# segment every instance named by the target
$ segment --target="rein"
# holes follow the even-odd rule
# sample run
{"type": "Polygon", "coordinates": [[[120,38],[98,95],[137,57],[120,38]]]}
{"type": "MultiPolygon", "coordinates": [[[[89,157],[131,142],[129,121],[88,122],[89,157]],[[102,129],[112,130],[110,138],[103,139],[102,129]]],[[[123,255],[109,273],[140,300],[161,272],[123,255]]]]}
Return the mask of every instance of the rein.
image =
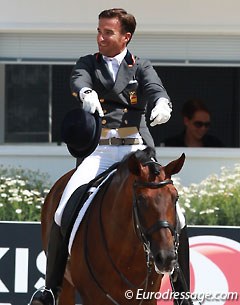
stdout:
{"type": "MultiPolygon", "coordinates": [[[[139,217],[138,213],[138,209],[136,195],[136,188],[149,188],[154,189],[161,188],[173,183],[172,179],[168,179],[158,183],[152,182],[135,181],[133,185],[133,221],[136,234],[139,238],[143,245],[144,251],[146,255],[147,274],[145,278],[142,283],[138,286],[132,284],[116,266],[108,250],[106,238],[105,239],[102,218],[102,207],[103,199],[110,185],[111,181],[105,187],[99,199],[100,204],[99,213],[99,222],[101,237],[102,242],[106,253],[115,271],[126,284],[132,288],[136,288],[135,289],[144,285],[144,291],[146,291],[148,286],[149,276],[152,271],[152,267],[154,259],[150,247],[150,243],[146,237],[149,236],[156,231],[162,228],[168,228],[171,232],[175,239],[175,247],[179,246],[178,245],[178,235],[174,227],[166,220],[159,220],[149,228],[146,231],[142,226],[139,217]]],[[[86,262],[90,273],[95,283],[98,287],[106,296],[112,303],[116,305],[120,305],[111,295],[107,293],[99,282],[96,276],[89,260],[88,251],[88,245],[87,240],[89,225],[90,215],[92,209],[89,209],[87,220],[85,235],[85,250],[84,250],[86,262]]],[[[141,305],[144,299],[142,299],[138,305],[141,305]]],[[[147,163],[159,163],[151,161],[147,163]]],[[[93,205],[90,206],[93,208],[93,205]]],[[[157,271],[155,266],[156,273],[157,271]]]]}
{"type": "MultiPolygon", "coordinates": [[[[93,205],[91,205],[90,208],[87,219],[85,235],[84,250],[85,257],[87,266],[88,266],[89,271],[95,283],[98,287],[106,296],[112,303],[116,305],[120,305],[103,287],[99,282],[96,276],[89,260],[88,251],[88,246],[87,239],[89,226],[89,222],[91,211],[92,208],[93,210],[93,205]]],[[[104,236],[103,226],[101,214],[102,208],[102,204],[100,204],[99,213],[99,221],[101,236],[102,241],[107,255],[114,269],[124,282],[132,288],[136,288],[140,287],[145,283],[144,291],[145,290],[146,290],[148,283],[148,273],[147,275],[143,282],[138,286],[135,285],[130,282],[123,274],[123,273],[118,270],[111,257],[108,251],[107,246],[107,242],[104,236]]],[[[104,196],[110,185],[110,183],[105,186],[105,188],[102,193],[99,202],[102,203],[103,201],[104,196]]],[[[142,299],[139,304],[140,305],[142,304],[143,299],[142,299]]],[[[113,174],[110,178],[111,179],[113,178],[113,174]]]]}

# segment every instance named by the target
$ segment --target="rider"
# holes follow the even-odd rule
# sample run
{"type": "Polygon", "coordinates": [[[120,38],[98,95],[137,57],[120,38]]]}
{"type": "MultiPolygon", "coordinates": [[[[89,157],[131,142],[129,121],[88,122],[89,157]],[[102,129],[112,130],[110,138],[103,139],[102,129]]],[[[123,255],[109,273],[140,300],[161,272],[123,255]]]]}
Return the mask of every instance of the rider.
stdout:
{"type": "MultiPolygon", "coordinates": [[[[172,108],[171,103],[164,87],[156,72],[148,60],[142,60],[130,53],[127,47],[135,31],[136,23],[135,17],[122,9],[116,8],[102,11],[99,15],[99,19],[97,31],[97,42],[99,51],[95,54],[81,57],[77,62],[73,69],[70,82],[73,96],[77,98],[82,108],[87,112],[96,114],[100,117],[102,125],[101,137],[95,152],[87,149],[84,153],[75,142],[73,147],[68,138],[64,139],[70,151],[74,157],[79,157],[82,161],[70,179],[64,191],[58,208],[55,214],[55,221],[52,228],[47,256],[46,289],[32,299],[31,305],[53,305],[52,293],[57,300],[62,283],[67,256],[66,243],[63,242],[60,231],[61,218],[63,210],[70,196],[79,186],[87,183],[114,163],[121,160],[127,153],[150,146],[154,148],[154,143],[146,123],[146,113],[147,107],[151,107],[150,126],[166,123],[170,119],[172,108]]],[[[182,248],[184,255],[181,263],[188,278],[189,273],[188,266],[188,241],[185,227],[182,231],[180,239],[179,256],[182,248]]]]}

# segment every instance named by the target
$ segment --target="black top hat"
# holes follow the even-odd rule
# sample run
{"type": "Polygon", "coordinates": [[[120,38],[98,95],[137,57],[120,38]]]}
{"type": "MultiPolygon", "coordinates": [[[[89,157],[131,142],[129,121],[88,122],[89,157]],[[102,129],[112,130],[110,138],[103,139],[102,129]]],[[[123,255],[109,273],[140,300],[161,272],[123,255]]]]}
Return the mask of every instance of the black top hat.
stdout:
{"type": "Polygon", "coordinates": [[[96,148],[99,142],[101,134],[101,119],[97,111],[95,114],[92,114],[83,110],[81,107],[74,109],[67,113],[63,120],[61,129],[62,137],[63,141],[67,144],[68,149],[71,155],[77,158],[84,158],[90,155],[96,148]]]}

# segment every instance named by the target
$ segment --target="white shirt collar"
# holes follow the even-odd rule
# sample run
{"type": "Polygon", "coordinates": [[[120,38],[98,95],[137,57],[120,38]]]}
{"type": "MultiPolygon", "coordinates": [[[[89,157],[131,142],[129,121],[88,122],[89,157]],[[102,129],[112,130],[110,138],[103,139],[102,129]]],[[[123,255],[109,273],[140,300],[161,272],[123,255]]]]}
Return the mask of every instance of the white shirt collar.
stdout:
{"type": "Polygon", "coordinates": [[[119,66],[120,65],[127,53],[127,49],[126,47],[123,51],[114,57],[108,57],[103,55],[103,59],[106,61],[110,61],[114,59],[118,62],[119,66]]]}

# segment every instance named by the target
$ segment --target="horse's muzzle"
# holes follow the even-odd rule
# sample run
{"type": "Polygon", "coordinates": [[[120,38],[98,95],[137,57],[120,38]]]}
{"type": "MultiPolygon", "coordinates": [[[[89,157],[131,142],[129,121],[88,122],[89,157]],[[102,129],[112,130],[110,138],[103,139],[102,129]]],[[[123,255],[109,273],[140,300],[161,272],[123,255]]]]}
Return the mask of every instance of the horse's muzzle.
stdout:
{"type": "Polygon", "coordinates": [[[177,261],[177,256],[175,251],[173,250],[159,250],[158,252],[154,254],[155,270],[159,273],[172,273],[177,261]]]}

